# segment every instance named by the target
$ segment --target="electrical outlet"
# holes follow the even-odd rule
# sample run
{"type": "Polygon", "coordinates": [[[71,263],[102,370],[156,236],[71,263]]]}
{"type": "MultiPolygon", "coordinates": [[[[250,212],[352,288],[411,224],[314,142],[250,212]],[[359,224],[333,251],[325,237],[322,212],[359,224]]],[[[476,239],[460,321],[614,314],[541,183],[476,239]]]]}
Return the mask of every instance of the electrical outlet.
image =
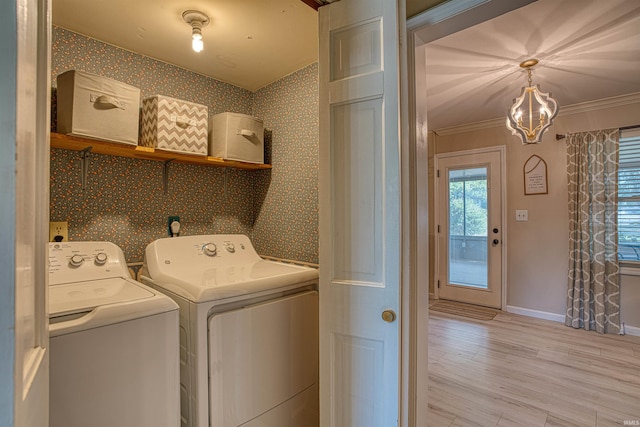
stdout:
{"type": "Polygon", "coordinates": [[[50,222],[49,233],[49,242],[68,242],[68,225],[67,221],[61,221],[59,222],[50,222]]]}
{"type": "Polygon", "coordinates": [[[168,236],[170,237],[172,236],[171,227],[171,223],[174,221],[180,222],[180,217],[178,216],[169,216],[168,219],[167,228],[168,236]]]}
{"type": "Polygon", "coordinates": [[[516,210],[516,221],[528,221],[528,210],[516,210]]]}

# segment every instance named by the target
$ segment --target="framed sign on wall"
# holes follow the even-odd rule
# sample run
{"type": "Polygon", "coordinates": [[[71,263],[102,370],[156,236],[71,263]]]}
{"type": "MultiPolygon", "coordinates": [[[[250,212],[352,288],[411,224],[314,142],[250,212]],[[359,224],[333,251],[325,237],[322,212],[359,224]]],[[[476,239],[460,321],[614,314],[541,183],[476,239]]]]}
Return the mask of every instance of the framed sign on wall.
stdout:
{"type": "Polygon", "coordinates": [[[547,175],[547,166],[545,161],[540,157],[536,155],[532,155],[525,163],[523,168],[524,178],[524,191],[525,195],[548,194],[547,175]]]}

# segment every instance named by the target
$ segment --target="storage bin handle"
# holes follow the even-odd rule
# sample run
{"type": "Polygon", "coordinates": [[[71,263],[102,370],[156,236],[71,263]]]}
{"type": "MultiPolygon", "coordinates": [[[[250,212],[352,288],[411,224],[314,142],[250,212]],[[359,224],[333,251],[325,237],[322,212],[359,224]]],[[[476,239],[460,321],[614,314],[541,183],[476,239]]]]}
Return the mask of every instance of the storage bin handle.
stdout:
{"type": "Polygon", "coordinates": [[[175,122],[176,126],[180,127],[184,129],[188,128],[190,126],[196,126],[196,122],[193,118],[192,120],[180,118],[175,116],[171,116],[171,121],[175,122]]]}
{"type": "Polygon", "coordinates": [[[250,142],[257,145],[261,143],[260,139],[257,134],[253,130],[243,129],[238,129],[237,131],[237,135],[240,135],[244,137],[250,142]]]}
{"type": "Polygon", "coordinates": [[[118,108],[124,110],[124,106],[121,101],[111,96],[105,95],[95,96],[97,95],[92,95],[90,101],[101,106],[101,107],[108,106],[114,108],[118,108]]]}

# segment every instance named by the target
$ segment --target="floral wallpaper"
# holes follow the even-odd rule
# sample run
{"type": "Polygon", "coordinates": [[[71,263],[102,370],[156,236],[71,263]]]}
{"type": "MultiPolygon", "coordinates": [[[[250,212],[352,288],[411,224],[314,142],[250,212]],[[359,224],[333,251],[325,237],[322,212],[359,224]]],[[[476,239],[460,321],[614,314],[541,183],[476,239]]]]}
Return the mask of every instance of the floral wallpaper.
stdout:
{"type": "Polygon", "coordinates": [[[263,119],[266,128],[271,130],[271,142],[272,170],[257,172],[267,178],[258,179],[254,208],[256,217],[253,233],[253,241],[259,252],[282,258],[293,256],[297,259],[314,263],[318,263],[318,109],[318,67],[316,63],[259,90],[255,94],[253,110],[255,115],[263,119]]]}
{"type": "Polygon", "coordinates": [[[141,98],[161,94],[208,106],[210,115],[226,111],[250,114],[263,119],[266,131],[266,158],[272,162],[273,170],[250,171],[170,163],[168,193],[164,193],[162,186],[162,162],[150,161],[91,154],[87,186],[83,193],[81,186],[79,152],[51,149],[51,221],[68,221],[70,240],[108,240],[121,246],[129,263],[142,261],[146,245],[157,238],[166,237],[167,216],[179,214],[183,226],[181,234],[241,233],[249,235],[261,254],[309,262],[318,262],[317,176],[318,117],[317,110],[317,64],[306,67],[254,93],[60,28],[54,27],[52,49],[52,130],[55,131],[56,76],[66,70],[75,69],[94,73],[140,87],[141,98]]]}

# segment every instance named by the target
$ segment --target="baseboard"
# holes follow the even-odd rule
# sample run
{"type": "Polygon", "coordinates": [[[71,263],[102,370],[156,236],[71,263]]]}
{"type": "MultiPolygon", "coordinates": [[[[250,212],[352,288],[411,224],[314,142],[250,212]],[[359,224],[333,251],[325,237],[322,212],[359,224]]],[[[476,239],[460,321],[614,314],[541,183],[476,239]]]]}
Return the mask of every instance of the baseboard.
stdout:
{"type": "Polygon", "coordinates": [[[526,316],[548,320],[559,322],[565,322],[565,316],[561,314],[552,313],[519,307],[515,306],[511,306],[507,305],[506,310],[507,312],[526,316]]]}
{"type": "MultiPolygon", "coordinates": [[[[507,306],[506,311],[510,313],[522,315],[537,318],[559,322],[563,323],[565,320],[565,316],[559,314],[529,309],[520,307],[512,306],[507,306]]],[[[624,324],[624,331],[626,335],[636,336],[640,336],[640,327],[631,326],[624,324]]]]}
{"type": "Polygon", "coordinates": [[[625,324],[624,326],[624,330],[626,335],[639,336],[640,336],[640,327],[629,326],[625,324]]]}

